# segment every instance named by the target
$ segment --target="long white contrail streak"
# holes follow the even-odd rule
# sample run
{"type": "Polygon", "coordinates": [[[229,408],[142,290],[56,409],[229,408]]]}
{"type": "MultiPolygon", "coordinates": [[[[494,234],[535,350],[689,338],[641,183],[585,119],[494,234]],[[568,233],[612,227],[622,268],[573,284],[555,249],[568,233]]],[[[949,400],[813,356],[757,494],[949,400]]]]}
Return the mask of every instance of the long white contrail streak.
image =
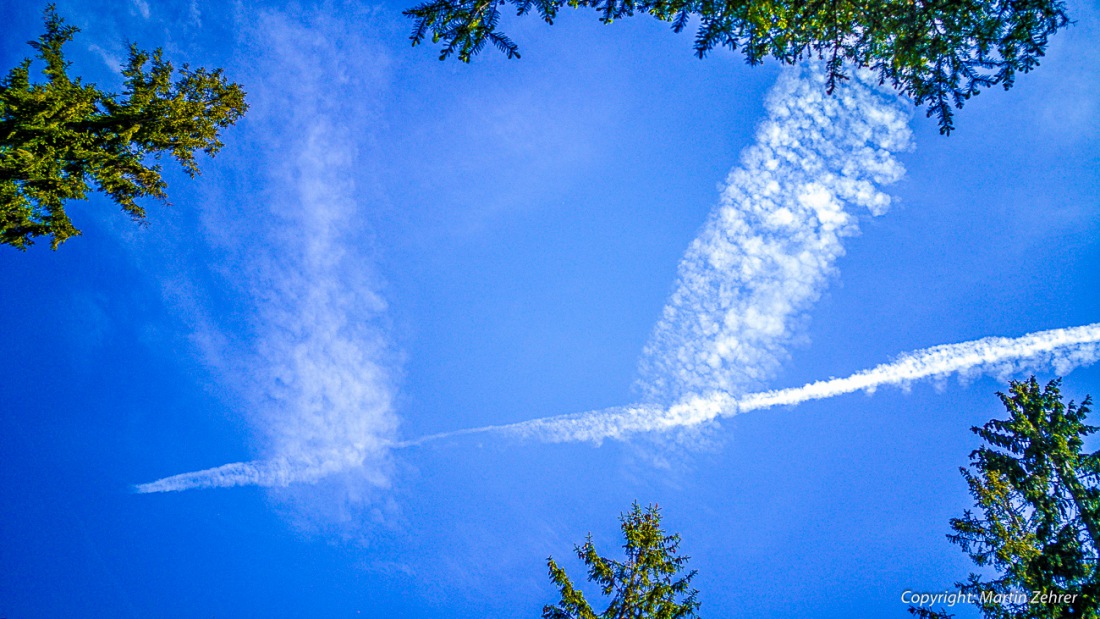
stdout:
{"type": "Polygon", "coordinates": [[[748,395],[738,401],[737,413],[828,398],[858,391],[872,392],[880,386],[903,386],[917,380],[943,378],[956,374],[963,376],[991,375],[1004,379],[1013,374],[1050,367],[1058,374],[1065,374],[1077,367],[1094,363],[1100,358],[1100,322],[1089,325],[1031,333],[1019,338],[990,337],[958,344],[936,346],[901,355],[896,361],[865,370],[844,378],[819,381],[797,388],[767,391],[748,395]]]}
{"type": "Polygon", "coordinates": [[[363,464],[363,457],[345,453],[346,458],[317,458],[307,461],[293,462],[284,458],[232,463],[208,469],[175,475],[152,482],[135,486],[135,492],[142,493],[169,492],[200,488],[231,487],[237,486],[286,487],[293,483],[314,482],[327,476],[363,464]]]}
{"type": "MultiPolygon", "coordinates": [[[[748,412],[830,398],[859,391],[872,392],[881,386],[905,386],[919,380],[962,376],[992,375],[1002,379],[1014,374],[1050,368],[1060,375],[1100,360],[1100,322],[1083,326],[1035,332],[1018,338],[990,337],[967,342],[931,347],[903,354],[894,361],[844,377],[813,382],[800,387],[751,393],[738,398],[724,391],[686,397],[671,407],[641,404],[531,420],[517,423],[463,429],[385,445],[391,448],[405,448],[464,435],[490,433],[549,443],[574,442],[600,443],[607,439],[624,439],[634,434],[690,427],[748,412]]],[[[137,492],[147,493],[245,485],[276,486],[313,481],[355,463],[357,455],[351,451],[342,458],[327,457],[317,462],[294,463],[282,460],[242,462],[170,477],[135,487],[137,492]]]]}
{"type": "MultiPolygon", "coordinates": [[[[845,378],[821,381],[793,389],[748,393],[768,384],[807,319],[807,313],[835,273],[846,239],[858,233],[860,216],[885,214],[893,199],[883,191],[905,173],[896,155],[912,147],[907,107],[897,96],[883,91],[870,73],[858,72],[833,95],[827,95],[821,68],[812,64],[787,70],[767,98],[766,117],[727,180],[721,199],[681,261],[676,284],[640,360],[639,382],[645,403],[497,426],[473,428],[398,442],[394,388],[386,357],[385,334],[359,319],[386,309],[367,281],[358,281],[354,249],[343,223],[354,220],[356,205],[349,174],[355,148],[325,106],[302,104],[302,127],[311,128],[297,165],[297,200],[286,200],[287,230],[297,230],[264,275],[260,322],[261,357],[257,395],[270,412],[258,414],[270,436],[267,458],[181,474],[136,487],[140,493],[247,485],[283,487],[298,482],[311,483],[343,470],[367,473],[375,486],[384,486],[390,450],[468,434],[494,433],[547,442],[600,441],[694,426],[739,413],[953,374],[1005,374],[1052,365],[1059,374],[1097,359],[1098,326],[1048,331],[1013,339],[992,338],[922,350],[845,378]]],[[[324,90],[315,79],[311,89],[324,90]]]]}
{"type": "Polygon", "coordinates": [[[1061,375],[1077,367],[1093,363],[1100,359],[1100,322],[1084,326],[1036,332],[1018,338],[990,337],[962,343],[936,346],[903,354],[893,361],[845,377],[813,382],[800,387],[751,393],[738,398],[724,391],[690,396],[667,408],[650,405],[635,405],[533,420],[505,425],[481,427],[433,435],[395,445],[413,446],[436,440],[469,434],[493,432],[546,442],[600,442],[606,439],[622,439],[632,434],[663,431],[702,424],[721,417],[728,417],[747,412],[829,398],[860,391],[872,392],[881,386],[904,386],[922,379],[941,379],[953,375],[964,377],[991,375],[1003,379],[1014,374],[1050,368],[1061,375]]]}

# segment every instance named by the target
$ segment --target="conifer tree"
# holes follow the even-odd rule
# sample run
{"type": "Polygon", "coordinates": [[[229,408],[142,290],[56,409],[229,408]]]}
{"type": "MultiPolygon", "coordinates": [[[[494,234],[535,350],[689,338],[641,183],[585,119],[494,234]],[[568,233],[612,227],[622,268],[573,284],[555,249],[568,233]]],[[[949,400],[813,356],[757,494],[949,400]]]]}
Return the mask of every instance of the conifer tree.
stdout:
{"type": "Polygon", "coordinates": [[[226,79],[220,70],[193,69],[184,64],[175,82],[173,65],[163,59],[160,48],[149,54],[131,44],[128,63],[123,67],[124,97],[101,91],[94,85],[69,76],[62,48],[79,30],[65,23],[51,4],[45,11],[45,33],[30,44],[43,64],[43,83],[32,82],[30,57],[9,72],[0,83],[0,242],[24,250],[39,237],[48,236],[54,249],[67,239],[79,233],[65,212],[66,201],[86,199],[92,183],[139,223],[146,213],[136,200],[147,197],[167,201],[166,186],[159,164],[147,165],[147,161],[169,153],[192,178],[199,172],[195,156],[196,149],[212,156],[224,145],[218,139],[219,132],[239,120],[247,109],[242,88],[226,79]]]}
{"type": "Polygon", "coordinates": [[[519,16],[534,11],[548,24],[552,24],[562,8],[592,8],[604,24],[642,13],[670,23],[674,33],[698,23],[693,49],[700,58],[719,46],[742,52],[751,65],[771,57],[789,65],[809,56],[826,60],[829,90],[846,77],[844,64],[869,68],[919,106],[928,105],[928,116],[936,116],[942,133],[953,131],[953,110],[984,89],[998,84],[1010,89],[1018,75],[1036,67],[1045,50],[1049,36],[1070,23],[1061,0],[731,0],[719,3],[712,0],[428,0],[404,12],[416,21],[411,39],[415,46],[429,37],[435,43],[442,43],[441,60],[453,55],[467,63],[489,43],[511,58],[519,58],[518,46],[498,28],[503,4],[511,4],[519,16]]]}
{"type": "MultiPolygon", "coordinates": [[[[970,469],[961,469],[980,514],[967,510],[961,518],[952,519],[949,540],[960,547],[984,573],[994,572],[997,577],[988,579],[976,573],[957,585],[988,619],[1073,618],[1097,617],[1100,610],[1100,590],[1097,585],[1097,542],[1100,538],[1100,452],[1083,453],[1084,438],[1098,429],[1085,423],[1092,402],[1088,397],[1079,405],[1062,403],[1059,380],[1051,381],[1042,389],[1034,377],[1024,382],[1011,381],[1009,393],[997,393],[1010,416],[1005,420],[992,420],[974,431],[986,444],[972,452],[970,469]]],[[[912,614],[929,619],[951,617],[945,611],[911,607],[912,614]]]]}
{"type": "Polygon", "coordinates": [[[588,568],[588,579],[598,585],[602,594],[611,597],[607,607],[602,613],[597,614],[581,592],[573,584],[564,570],[552,558],[548,558],[550,578],[559,589],[561,598],[557,604],[544,606],[543,619],[694,619],[698,608],[697,591],[690,587],[690,582],[697,572],[682,574],[689,557],[678,555],[679,535],[665,535],[660,525],[660,514],[657,506],[650,506],[643,510],[635,501],[630,512],[620,515],[621,527],[625,540],[626,559],[622,562],[600,556],[597,552],[590,533],[584,545],[575,547],[575,552],[588,568]]]}

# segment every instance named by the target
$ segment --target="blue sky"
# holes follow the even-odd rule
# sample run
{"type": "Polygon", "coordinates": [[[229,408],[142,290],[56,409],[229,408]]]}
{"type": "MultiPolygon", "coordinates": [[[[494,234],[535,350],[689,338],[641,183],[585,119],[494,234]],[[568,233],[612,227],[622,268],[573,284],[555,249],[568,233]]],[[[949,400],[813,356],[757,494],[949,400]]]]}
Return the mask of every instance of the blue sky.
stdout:
{"type": "MultiPolygon", "coordinates": [[[[1005,364],[875,390],[723,417],[700,425],[591,441],[548,442],[558,430],[483,432],[400,446],[423,436],[598,410],[592,426],[607,430],[608,409],[642,403],[632,420],[665,425],[680,398],[698,393],[727,414],[746,393],[848,376],[926,347],[1092,324],[1098,320],[1100,109],[1100,5],[1072,3],[1076,25],[1054,37],[1043,65],[1008,92],[990,90],[968,103],[948,139],[919,111],[863,89],[856,104],[789,95],[799,78],[771,63],[751,68],[731,52],[694,59],[689,38],[643,17],[602,27],[591,14],[567,12],[551,29],[528,17],[508,24],[525,53],[519,62],[486,53],[471,65],[438,61],[432,47],[410,48],[402,4],[317,3],[60,2],[58,12],[83,30],[70,48],[75,71],[106,88],[117,88],[126,40],[164,49],[173,62],[222,67],[247,90],[252,108],[193,182],[167,164],[171,206],[150,204],[148,226],[137,227],[101,196],[68,209],[83,234],[60,248],[0,252],[3,402],[0,412],[0,616],[534,617],[555,597],[544,566],[551,554],[581,579],[571,548],[588,534],[610,555],[619,548],[617,515],[633,502],[658,503],[699,573],[703,617],[908,616],[898,598],[903,590],[941,590],[968,573],[968,559],[944,539],[948,520],[970,505],[958,468],[977,444],[969,428],[998,414],[1005,364]],[[843,220],[835,236],[807,223],[814,261],[762,276],[743,265],[786,255],[765,252],[787,205],[830,210],[806,185],[826,188],[843,220]],[[781,107],[802,101],[812,140],[791,165],[768,169],[757,135],[790,135],[781,107]],[[137,495],[133,486],[233,463],[250,463],[193,479],[268,483],[137,495]],[[821,154],[826,168],[847,156],[870,182],[861,195],[804,170],[806,152],[821,154]],[[867,144],[819,127],[858,127],[882,114],[867,144]],[[784,189],[762,211],[767,169],[784,189]],[[691,256],[729,257],[718,267],[692,269],[691,256]],[[690,250],[696,237],[730,241],[690,250]],[[717,365],[684,370],[707,353],[717,365]],[[829,123],[811,121],[829,105],[829,123]]],[[[40,6],[1,4],[3,67],[15,65],[41,30],[40,6]]],[[[1059,348],[1069,398],[1100,392],[1094,346],[1059,348]]],[[[1050,358],[1028,354],[1006,375],[1053,377],[1050,358]]]]}

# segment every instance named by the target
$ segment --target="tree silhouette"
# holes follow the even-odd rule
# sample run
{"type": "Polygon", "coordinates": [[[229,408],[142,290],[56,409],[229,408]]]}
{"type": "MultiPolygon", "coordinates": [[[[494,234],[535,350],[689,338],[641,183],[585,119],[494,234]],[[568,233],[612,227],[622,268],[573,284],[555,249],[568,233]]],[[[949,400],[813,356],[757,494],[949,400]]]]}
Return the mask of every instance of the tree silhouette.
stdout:
{"type": "Polygon", "coordinates": [[[681,574],[689,558],[678,554],[679,535],[666,535],[661,528],[659,508],[654,505],[643,510],[636,501],[630,511],[620,516],[621,526],[626,542],[624,546],[626,557],[622,562],[600,556],[597,552],[590,534],[583,545],[575,547],[576,554],[588,567],[588,579],[598,585],[602,594],[611,598],[603,613],[597,614],[583,595],[573,584],[564,570],[552,558],[548,558],[549,576],[559,590],[561,599],[556,605],[543,607],[543,619],[694,619],[698,608],[697,591],[689,586],[696,572],[681,574]]]}
{"type": "Polygon", "coordinates": [[[91,184],[106,194],[136,221],[143,221],[146,212],[135,200],[146,197],[167,201],[166,187],[159,164],[146,165],[147,158],[159,159],[164,152],[170,154],[192,178],[199,173],[194,152],[199,149],[212,157],[223,145],[218,138],[219,132],[239,120],[247,110],[242,87],[225,79],[221,70],[192,69],[185,64],[173,82],[173,65],[163,59],[160,48],[149,54],[131,44],[128,62],[123,69],[124,97],[108,93],[67,74],[70,63],[64,59],[63,47],[79,30],[65,23],[51,4],[45,11],[45,34],[30,43],[43,63],[45,83],[32,83],[30,76],[31,58],[25,59],[0,82],[0,242],[24,250],[38,237],[50,236],[52,249],[78,233],[64,209],[66,201],[86,199],[91,184]]]}

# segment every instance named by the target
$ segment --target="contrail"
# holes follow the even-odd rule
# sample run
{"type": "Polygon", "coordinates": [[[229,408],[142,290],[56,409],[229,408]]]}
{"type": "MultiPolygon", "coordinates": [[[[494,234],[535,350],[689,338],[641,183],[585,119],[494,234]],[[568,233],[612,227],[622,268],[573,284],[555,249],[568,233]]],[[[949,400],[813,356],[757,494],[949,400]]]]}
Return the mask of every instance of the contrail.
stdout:
{"type": "MultiPolygon", "coordinates": [[[[474,434],[498,434],[547,443],[578,442],[600,443],[607,439],[625,439],[632,435],[690,427],[748,412],[830,398],[859,391],[872,392],[883,386],[906,386],[918,380],[947,378],[952,375],[967,377],[990,374],[1002,379],[1010,375],[1050,367],[1059,375],[1100,360],[1100,322],[1083,326],[1035,332],[1017,338],[991,337],[960,343],[936,346],[902,354],[894,361],[844,377],[813,382],[800,387],[750,393],[738,398],[724,391],[689,396],[670,407],[638,404],[514,423],[463,429],[375,446],[379,449],[409,448],[444,439],[474,434]]],[[[354,450],[294,463],[283,459],[235,463],[192,473],[187,473],[136,486],[138,493],[178,491],[189,489],[248,485],[279,486],[312,481],[362,463],[362,455],[354,450]]]]}
{"type": "Polygon", "coordinates": [[[544,442],[593,442],[695,426],[736,414],[950,375],[1008,374],[1051,366],[1060,374],[1097,360],[1100,324],[1038,332],[1018,338],[990,338],[924,349],[847,377],[816,382],[797,388],[756,392],[775,372],[844,253],[843,239],[858,234],[858,211],[881,216],[892,203],[882,187],[901,179],[905,170],[894,155],[911,147],[907,108],[896,96],[885,94],[870,75],[859,71],[832,96],[826,94],[820,70],[812,65],[786,70],[768,97],[765,119],[728,178],[719,203],[682,259],[674,290],[644,350],[638,370],[644,403],[510,424],[463,429],[400,442],[392,404],[394,387],[385,364],[385,334],[361,326],[355,318],[361,308],[380,314],[386,306],[366,285],[346,286],[355,280],[342,223],[354,212],[353,190],[344,181],[354,150],[324,109],[302,122],[312,134],[299,159],[299,201],[289,212],[299,213],[309,241],[288,270],[285,257],[275,262],[275,289],[267,294],[263,357],[269,360],[266,375],[278,386],[267,427],[271,436],[267,459],[233,463],[135,486],[141,493],[246,485],[281,487],[300,482],[311,483],[341,471],[364,471],[378,486],[387,483],[385,469],[390,451],[470,434],[497,434],[544,442]]]}
{"type": "Polygon", "coordinates": [[[257,156],[267,184],[260,197],[216,202],[209,216],[214,246],[219,234],[232,236],[228,261],[233,286],[245,292],[246,320],[236,340],[216,330],[216,320],[196,339],[229,342],[209,361],[220,373],[237,382],[264,459],[180,474],[136,487],[139,493],[243,485],[282,487],[299,482],[313,482],[344,471],[353,476],[358,489],[388,485],[389,445],[397,436],[398,419],[392,403],[396,392],[397,356],[391,351],[385,326],[386,305],[371,269],[370,231],[356,184],[359,146],[353,141],[367,132],[356,120],[366,115],[356,107],[375,99],[384,86],[352,70],[383,61],[376,54],[360,51],[350,56],[341,49],[364,50],[361,41],[340,43],[341,37],[356,36],[321,18],[320,31],[279,13],[261,13],[256,29],[271,65],[249,87],[259,102],[251,113],[263,154],[257,156]]]}
{"type": "Polygon", "coordinates": [[[432,435],[393,445],[397,447],[410,447],[437,440],[478,433],[499,433],[542,442],[592,442],[598,444],[606,439],[623,439],[631,435],[693,426],[742,413],[830,398],[859,391],[872,392],[881,386],[905,386],[922,379],[942,379],[952,375],[967,377],[990,375],[1003,379],[1014,374],[1050,367],[1059,375],[1100,360],[1100,322],[1084,326],[1036,332],[1018,338],[990,337],[961,343],[936,346],[902,354],[894,361],[841,378],[818,381],[799,387],[751,393],[738,398],[724,391],[686,397],[671,407],[640,404],[575,414],[537,419],[506,425],[488,426],[432,435]]]}
{"type": "Polygon", "coordinates": [[[743,393],[763,386],[781,364],[790,340],[798,335],[806,321],[807,311],[828,283],[844,250],[843,240],[859,233],[858,214],[884,215],[892,200],[881,188],[902,178],[905,169],[893,154],[911,148],[908,108],[896,95],[883,92],[873,74],[853,70],[852,79],[832,95],[826,94],[825,77],[817,64],[786,69],[767,97],[766,117],[757,130],[754,143],[741,153],[740,162],[729,174],[719,202],[682,259],[673,291],[645,348],[639,365],[640,385],[645,401],[674,402],[690,394],[708,391],[743,393]]]}
{"type": "Polygon", "coordinates": [[[294,483],[315,482],[329,475],[363,466],[366,456],[347,449],[344,454],[330,454],[320,455],[308,460],[293,461],[285,458],[231,463],[208,469],[180,474],[136,486],[134,490],[139,493],[169,492],[200,488],[232,487],[237,486],[285,487],[294,483]]]}

